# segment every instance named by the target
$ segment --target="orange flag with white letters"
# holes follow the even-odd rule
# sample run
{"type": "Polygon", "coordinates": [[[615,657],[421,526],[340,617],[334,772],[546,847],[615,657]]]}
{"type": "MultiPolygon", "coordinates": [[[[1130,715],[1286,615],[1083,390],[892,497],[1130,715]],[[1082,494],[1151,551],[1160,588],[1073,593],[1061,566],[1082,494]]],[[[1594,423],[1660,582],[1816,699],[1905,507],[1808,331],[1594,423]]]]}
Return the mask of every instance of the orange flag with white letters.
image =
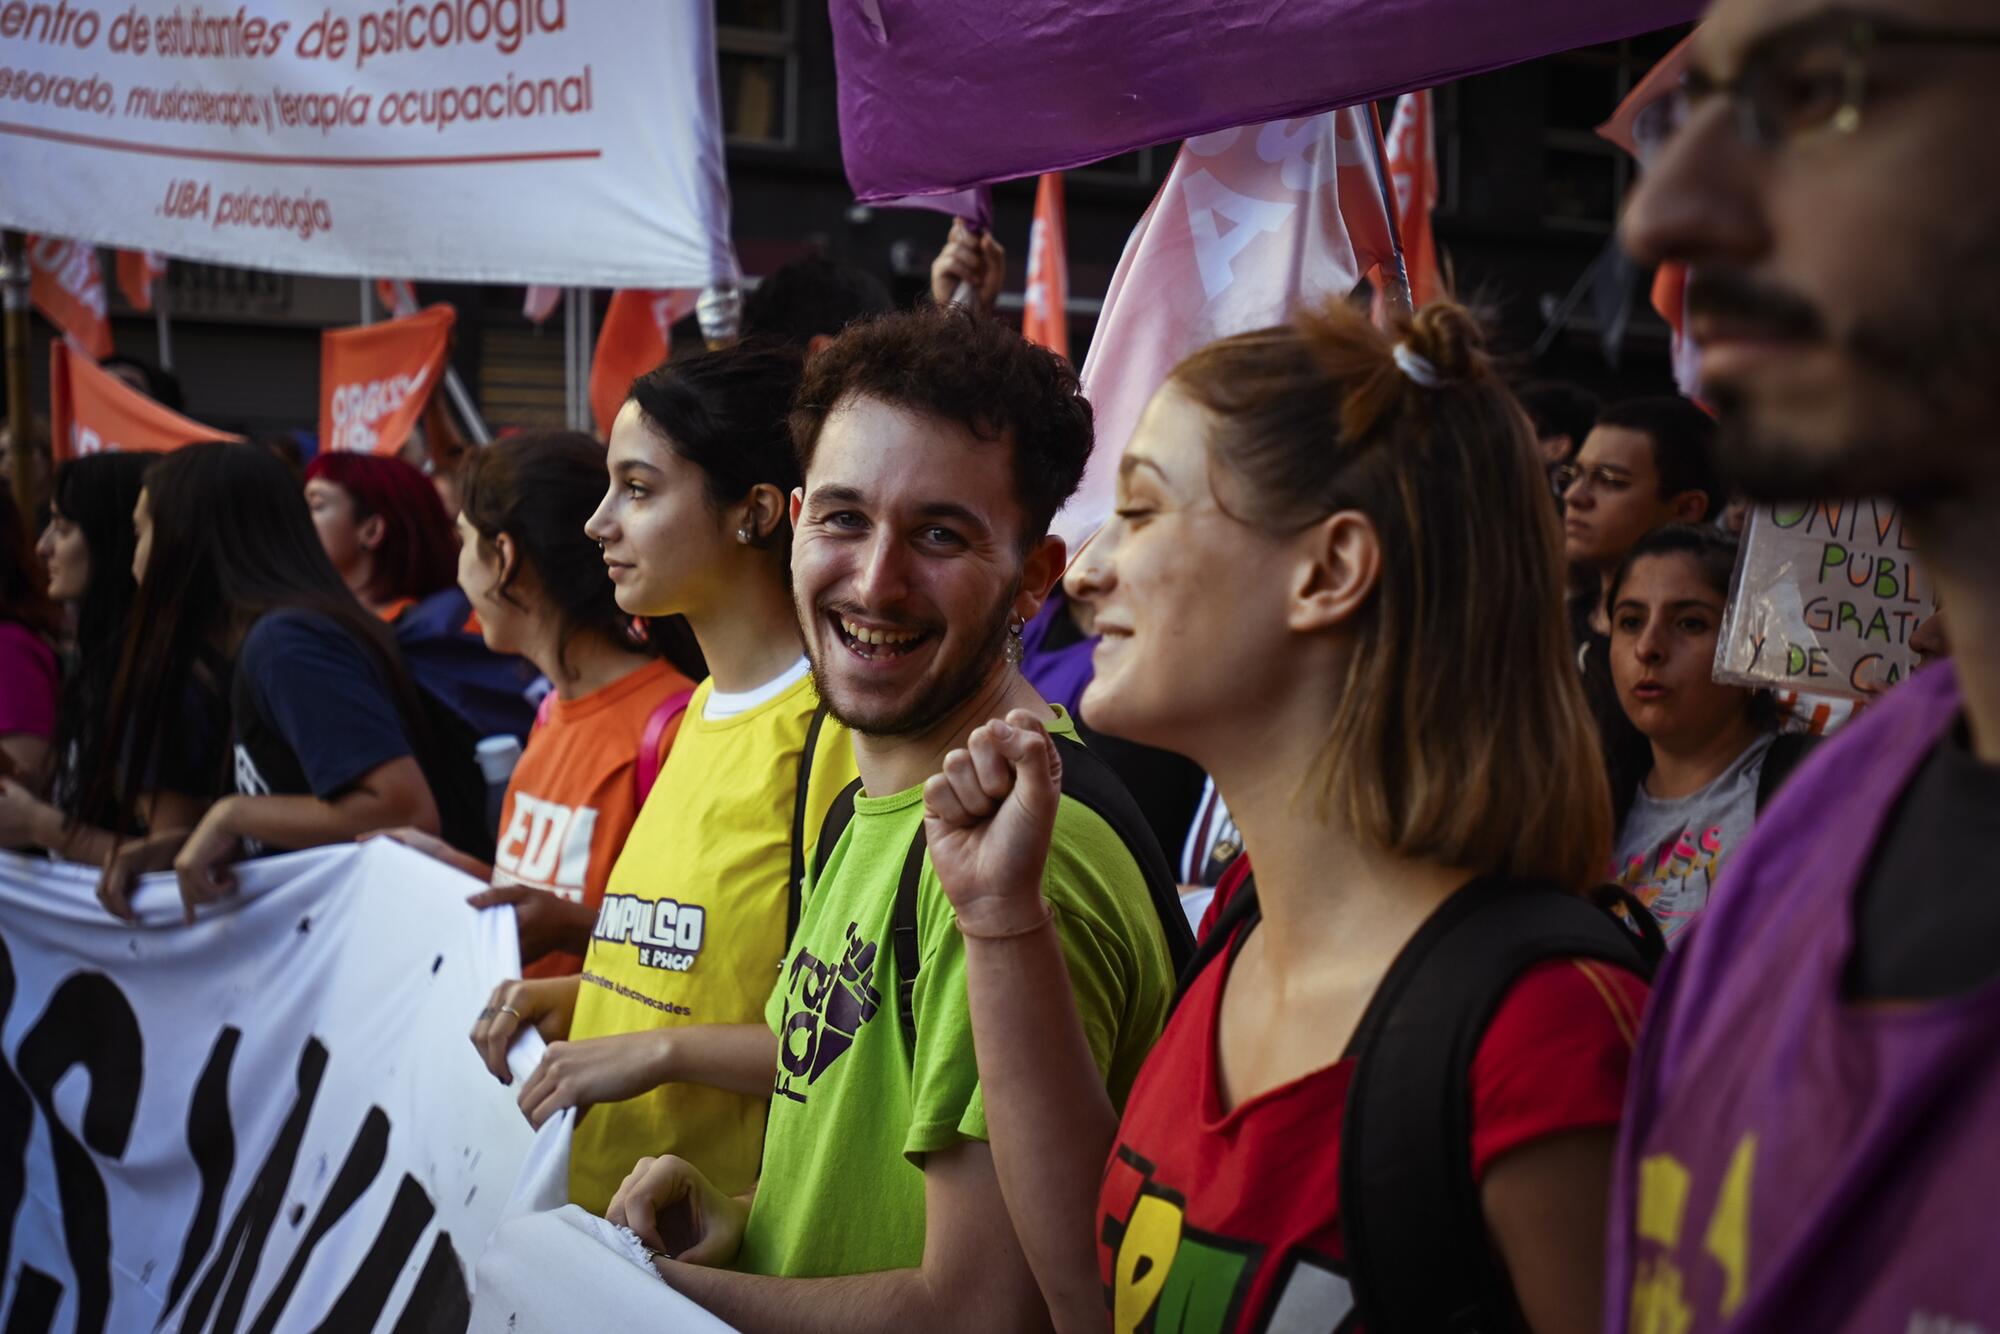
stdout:
{"type": "Polygon", "coordinates": [[[103,452],[163,452],[196,442],[242,439],[171,411],[102,369],[65,342],[58,341],[51,345],[51,408],[54,458],[59,462],[103,452]]]}
{"type": "Polygon", "coordinates": [[[1061,173],[1044,173],[1039,180],[1029,239],[1028,268],[1022,336],[1067,358],[1070,354],[1066,308],[1068,289],[1066,254],[1066,221],[1061,173]]]}
{"type": "Polygon", "coordinates": [[[102,360],[114,351],[108,323],[105,287],[96,247],[55,237],[32,237],[28,245],[32,304],[91,357],[102,360]]]}
{"type": "Polygon", "coordinates": [[[593,416],[600,437],[608,440],[614,420],[627,395],[632,381],[666,361],[671,347],[671,326],[694,311],[700,294],[692,289],[656,290],[629,289],[614,293],[595,347],[588,389],[593,416]]]}
{"type": "Polygon", "coordinates": [[[131,307],[141,311],[150,311],[153,306],[152,288],[155,282],[167,273],[167,260],[163,255],[150,251],[119,250],[116,256],[116,276],[119,289],[131,307]]]}
{"type": "Polygon", "coordinates": [[[451,306],[439,303],[407,317],[364,326],[327,330],[322,334],[322,351],[319,428],[321,449],[393,455],[404,445],[444,372],[455,314],[451,306]]]}

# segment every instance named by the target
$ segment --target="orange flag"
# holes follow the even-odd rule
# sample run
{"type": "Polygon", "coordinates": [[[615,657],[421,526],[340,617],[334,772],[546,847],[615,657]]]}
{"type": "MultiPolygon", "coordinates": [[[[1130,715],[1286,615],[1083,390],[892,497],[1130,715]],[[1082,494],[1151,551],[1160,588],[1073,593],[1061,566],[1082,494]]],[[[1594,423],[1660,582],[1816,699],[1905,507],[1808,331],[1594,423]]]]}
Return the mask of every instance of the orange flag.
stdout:
{"type": "Polygon", "coordinates": [[[377,299],[391,316],[399,318],[415,313],[418,309],[413,285],[407,280],[376,279],[374,287],[377,299]]]}
{"type": "Polygon", "coordinates": [[[1402,244],[1413,310],[1443,295],[1431,219],[1439,193],[1430,91],[1402,95],[1397,101],[1387,137],[1387,166],[1396,198],[1398,233],[1402,244]]]}
{"type": "Polygon", "coordinates": [[[600,436],[606,439],[633,380],[665,361],[671,348],[671,326],[694,311],[700,292],[688,289],[660,290],[620,290],[614,294],[597,341],[588,386],[593,417],[600,436]]]}
{"type": "Polygon", "coordinates": [[[1034,213],[1029,239],[1027,287],[1022,329],[1023,337],[1068,358],[1069,354],[1066,302],[1068,294],[1065,211],[1061,173],[1044,173],[1039,179],[1034,213]]]}
{"type": "Polygon", "coordinates": [[[107,318],[106,296],[96,247],[53,237],[34,237],[28,247],[32,302],[46,317],[93,358],[100,360],[113,354],[113,346],[107,318]]]}
{"type": "Polygon", "coordinates": [[[153,304],[152,291],[153,283],[167,273],[167,259],[154,251],[119,250],[116,257],[116,278],[119,289],[129,304],[139,311],[150,311],[153,304]]]}
{"type": "Polygon", "coordinates": [[[441,377],[445,365],[455,313],[449,305],[439,304],[407,317],[376,324],[324,331],[322,338],[320,448],[391,455],[403,446],[441,377]]]}
{"type": "Polygon", "coordinates": [[[101,452],[162,452],[195,442],[241,439],[170,411],[102,369],[63,341],[58,341],[51,345],[51,396],[54,457],[58,462],[101,452]]]}

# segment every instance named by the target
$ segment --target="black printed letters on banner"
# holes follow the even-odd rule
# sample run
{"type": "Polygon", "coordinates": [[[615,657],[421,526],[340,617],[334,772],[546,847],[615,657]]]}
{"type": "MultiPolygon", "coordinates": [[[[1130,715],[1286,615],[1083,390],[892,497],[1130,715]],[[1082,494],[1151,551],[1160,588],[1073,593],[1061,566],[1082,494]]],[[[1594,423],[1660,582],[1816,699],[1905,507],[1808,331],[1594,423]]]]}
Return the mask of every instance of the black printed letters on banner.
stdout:
{"type": "MultiPolygon", "coordinates": [[[[121,989],[102,973],[80,972],[64,978],[10,1060],[0,1052],[0,1276],[14,1272],[13,1300],[0,1329],[5,1334],[49,1334],[65,1289],[61,1279],[13,1258],[13,1242],[25,1198],[28,1148],[37,1110],[48,1130],[76,1301],[76,1334],[104,1334],[112,1296],[110,1265],[112,1220],[96,1159],[120,1160],[129,1144],[145,1071],[142,1037],[133,1008],[121,989]],[[57,1117],[52,1102],[56,1084],[77,1067],[89,1076],[81,1143],[57,1117]]],[[[229,1074],[243,1034],[227,1026],[218,1033],[190,1096],[185,1137],[200,1186],[159,1326],[187,1334],[271,1334],[283,1317],[320,1242],[374,1184],[387,1160],[391,1121],[379,1107],[370,1108],[308,1227],[293,1233],[281,1278],[247,1325],[244,1308],[270,1241],[328,1063],[328,1051],[317,1038],[308,1038],[298,1060],[295,1097],[285,1121],[218,1242],[223,1201],[238,1155],[228,1100],[229,1074]]],[[[374,1327],[436,1210],[421,1184],[405,1173],[377,1236],[318,1329],[327,1332],[374,1327]]],[[[463,1330],[471,1308],[464,1268],[447,1235],[440,1232],[395,1329],[401,1331],[463,1330]]],[[[12,1010],[18,983],[6,939],[0,936],[0,1024],[12,1010]]]]}

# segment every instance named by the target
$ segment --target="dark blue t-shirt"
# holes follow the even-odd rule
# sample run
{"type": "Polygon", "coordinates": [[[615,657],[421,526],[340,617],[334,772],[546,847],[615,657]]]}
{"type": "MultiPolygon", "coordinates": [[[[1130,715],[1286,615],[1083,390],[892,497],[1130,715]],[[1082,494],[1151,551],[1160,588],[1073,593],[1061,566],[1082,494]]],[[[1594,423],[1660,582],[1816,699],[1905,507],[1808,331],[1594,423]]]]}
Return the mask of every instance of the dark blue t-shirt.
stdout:
{"type": "Polygon", "coordinates": [[[237,791],[244,794],[311,795],[331,801],[374,768],[415,752],[387,681],[373,654],[336,621],[313,610],[287,609],[265,614],[253,625],[241,646],[232,681],[231,708],[235,745],[237,791]]]}

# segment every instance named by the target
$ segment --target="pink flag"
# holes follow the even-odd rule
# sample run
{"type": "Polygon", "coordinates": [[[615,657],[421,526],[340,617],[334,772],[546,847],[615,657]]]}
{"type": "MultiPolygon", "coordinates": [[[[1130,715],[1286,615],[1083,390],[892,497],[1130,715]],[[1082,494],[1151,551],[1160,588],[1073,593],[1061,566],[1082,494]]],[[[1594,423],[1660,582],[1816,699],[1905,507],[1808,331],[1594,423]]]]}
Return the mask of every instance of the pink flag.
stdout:
{"type": "Polygon", "coordinates": [[[1398,232],[1402,243],[1412,308],[1417,309],[1444,295],[1431,221],[1439,194],[1430,91],[1399,96],[1387,136],[1387,165],[1396,198],[1398,232]]]}
{"type": "Polygon", "coordinates": [[[1069,354],[1067,301],[1066,224],[1061,173],[1048,173],[1040,177],[1029,241],[1028,267],[1022,328],[1023,336],[1067,358],[1069,354]]]}
{"type": "Polygon", "coordinates": [[[1180,359],[1218,337],[1281,323],[1297,308],[1346,297],[1392,251],[1391,228],[1375,178],[1365,136],[1374,133],[1363,108],[1350,109],[1202,135],[1185,142],[1165,183],[1130,238],[1112,279],[1082,373],[1083,386],[1096,412],[1096,445],[1082,485],[1055,523],[1074,550],[1109,514],[1117,464],[1143,408],[1180,359]]]}
{"type": "Polygon", "coordinates": [[[538,326],[551,314],[561,297],[563,289],[559,286],[541,285],[531,285],[526,288],[523,309],[524,316],[538,326]]]}

